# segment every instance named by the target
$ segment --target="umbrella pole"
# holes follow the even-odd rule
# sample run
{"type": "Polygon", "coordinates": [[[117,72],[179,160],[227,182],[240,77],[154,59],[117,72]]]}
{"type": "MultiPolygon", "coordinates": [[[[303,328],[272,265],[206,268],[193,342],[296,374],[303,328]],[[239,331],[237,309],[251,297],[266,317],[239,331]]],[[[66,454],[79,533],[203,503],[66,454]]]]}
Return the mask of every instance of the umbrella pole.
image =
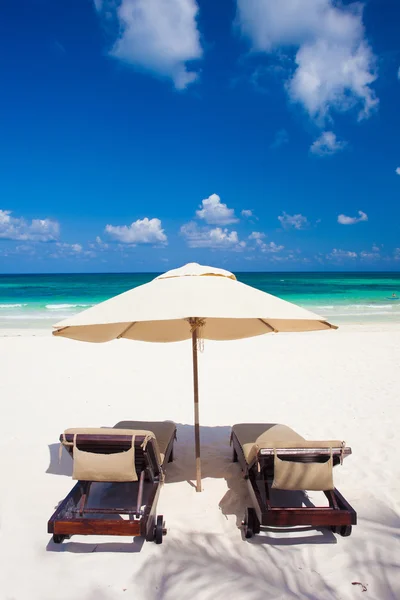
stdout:
{"type": "Polygon", "coordinates": [[[196,491],[201,493],[201,470],[200,447],[199,411],[198,375],[198,365],[197,342],[197,326],[192,327],[192,344],[193,366],[194,401],[194,412],[195,434],[196,471],[196,491]]]}

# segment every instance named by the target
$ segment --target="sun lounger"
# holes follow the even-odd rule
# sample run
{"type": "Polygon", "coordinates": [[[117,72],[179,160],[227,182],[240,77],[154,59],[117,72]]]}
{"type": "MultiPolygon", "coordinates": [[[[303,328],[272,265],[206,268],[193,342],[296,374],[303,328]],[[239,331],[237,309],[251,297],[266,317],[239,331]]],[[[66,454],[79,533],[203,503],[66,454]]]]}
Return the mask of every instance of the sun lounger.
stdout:
{"type": "Polygon", "coordinates": [[[67,429],[60,437],[61,444],[66,448],[73,458],[73,479],[78,480],[75,486],[57,508],[48,523],[48,532],[53,534],[53,542],[59,543],[74,534],[94,535],[144,536],[147,541],[154,541],[160,545],[166,532],[162,515],[156,516],[157,503],[167,463],[173,461],[173,445],[176,438],[176,425],[171,421],[160,422],[124,421],[117,423],[114,428],[87,428],[67,429]],[[92,498],[103,500],[100,506],[92,506],[92,498]]]}
{"type": "Polygon", "coordinates": [[[243,525],[245,537],[249,538],[260,532],[260,527],[287,527],[305,525],[320,527],[328,527],[343,536],[349,536],[357,518],[355,511],[333,485],[332,472],[333,465],[342,464],[344,458],[351,454],[351,448],[345,446],[345,443],[337,440],[325,441],[308,441],[287,426],[276,424],[255,424],[242,423],[233,426],[231,436],[233,447],[233,462],[239,462],[248,486],[253,506],[246,509],[243,525]],[[323,507],[307,506],[289,507],[275,506],[271,500],[271,488],[292,491],[318,490],[324,493],[330,505],[323,507]]]}

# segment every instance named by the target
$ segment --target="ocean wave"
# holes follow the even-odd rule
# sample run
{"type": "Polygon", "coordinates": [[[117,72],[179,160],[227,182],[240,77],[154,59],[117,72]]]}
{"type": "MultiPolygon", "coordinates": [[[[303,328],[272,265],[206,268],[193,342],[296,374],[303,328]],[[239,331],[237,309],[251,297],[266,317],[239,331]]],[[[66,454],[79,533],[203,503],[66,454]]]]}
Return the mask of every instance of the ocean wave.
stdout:
{"type": "Polygon", "coordinates": [[[83,308],[93,306],[90,304],[67,304],[63,303],[65,304],[49,304],[45,305],[45,308],[49,310],[59,310],[77,308],[83,308]]]}
{"type": "Polygon", "coordinates": [[[385,315],[389,315],[393,316],[394,313],[390,311],[375,311],[373,312],[369,312],[357,313],[341,312],[343,313],[338,312],[330,316],[339,317],[363,317],[370,316],[385,315]]]}
{"type": "Polygon", "coordinates": [[[321,310],[328,309],[333,309],[336,307],[333,305],[321,305],[313,307],[316,309],[323,309],[321,310]]]}
{"type": "Polygon", "coordinates": [[[5,309],[13,308],[21,308],[27,306],[27,304],[17,303],[13,304],[0,304],[0,309],[1,309],[7,308],[5,309]]]}
{"type": "Polygon", "coordinates": [[[390,309],[394,307],[394,305],[392,304],[350,304],[352,305],[348,305],[344,308],[349,309],[357,309],[361,310],[366,309],[378,309],[376,310],[383,309],[390,309]]]}

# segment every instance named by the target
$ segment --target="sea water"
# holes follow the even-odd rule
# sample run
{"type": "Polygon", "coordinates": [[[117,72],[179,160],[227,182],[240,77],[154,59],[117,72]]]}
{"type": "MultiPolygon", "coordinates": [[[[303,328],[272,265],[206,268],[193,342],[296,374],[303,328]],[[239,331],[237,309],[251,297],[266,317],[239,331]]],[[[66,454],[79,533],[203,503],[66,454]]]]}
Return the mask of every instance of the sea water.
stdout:
{"type": "MultiPolygon", "coordinates": [[[[400,321],[400,273],[278,273],[236,273],[238,280],[311,310],[334,323],[354,322],[359,323],[370,321],[379,322],[392,321],[400,321]]],[[[95,304],[151,280],[158,274],[152,273],[114,274],[57,274],[35,275],[0,275],[0,328],[46,327],[95,304]]]]}

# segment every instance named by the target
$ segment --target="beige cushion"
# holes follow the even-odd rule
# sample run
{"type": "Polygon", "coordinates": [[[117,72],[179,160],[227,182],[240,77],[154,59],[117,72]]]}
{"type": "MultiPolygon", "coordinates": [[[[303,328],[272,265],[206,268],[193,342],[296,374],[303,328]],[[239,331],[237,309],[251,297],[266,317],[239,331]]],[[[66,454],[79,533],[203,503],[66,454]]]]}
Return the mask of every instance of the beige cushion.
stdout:
{"type": "Polygon", "coordinates": [[[272,488],[287,490],[310,490],[325,491],[334,489],[333,480],[333,463],[332,454],[326,463],[303,463],[280,459],[275,450],[274,463],[274,476],[272,488]]]}
{"type": "Polygon", "coordinates": [[[113,427],[118,428],[122,428],[125,430],[129,430],[131,434],[133,429],[147,429],[154,433],[157,443],[161,458],[161,464],[164,460],[166,451],[168,446],[176,431],[176,426],[174,422],[170,421],[155,422],[153,421],[120,421],[113,427]]]}
{"type": "Polygon", "coordinates": [[[305,443],[304,438],[298,434],[291,428],[281,424],[255,423],[242,423],[233,425],[232,430],[238,439],[243,451],[247,463],[250,464],[252,462],[260,448],[273,448],[277,442],[286,444],[290,442],[299,443],[297,442],[305,443]]]}
{"type": "Polygon", "coordinates": [[[232,429],[238,439],[241,446],[247,463],[250,464],[254,459],[260,449],[265,448],[271,449],[276,448],[342,448],[342,441],[337,440],[319,441],[314,440],[310,441],[306,440],[292,429],[287,426],[279,424],[257,423],[243,423],[234,425],[232,429]]]}
{"type": "Polygon", "coordinates": [[[132,445],[129,450],[110,454],[105,454],[83,451],[76,446],[76,434],[74,438],[73,456],[74,460],[72,477],[74,480],[104,482],[128,482],[137,481],[138,479],[135,467],[135,453],[134,442],[135,436],[132,436],[132,445]]]}

